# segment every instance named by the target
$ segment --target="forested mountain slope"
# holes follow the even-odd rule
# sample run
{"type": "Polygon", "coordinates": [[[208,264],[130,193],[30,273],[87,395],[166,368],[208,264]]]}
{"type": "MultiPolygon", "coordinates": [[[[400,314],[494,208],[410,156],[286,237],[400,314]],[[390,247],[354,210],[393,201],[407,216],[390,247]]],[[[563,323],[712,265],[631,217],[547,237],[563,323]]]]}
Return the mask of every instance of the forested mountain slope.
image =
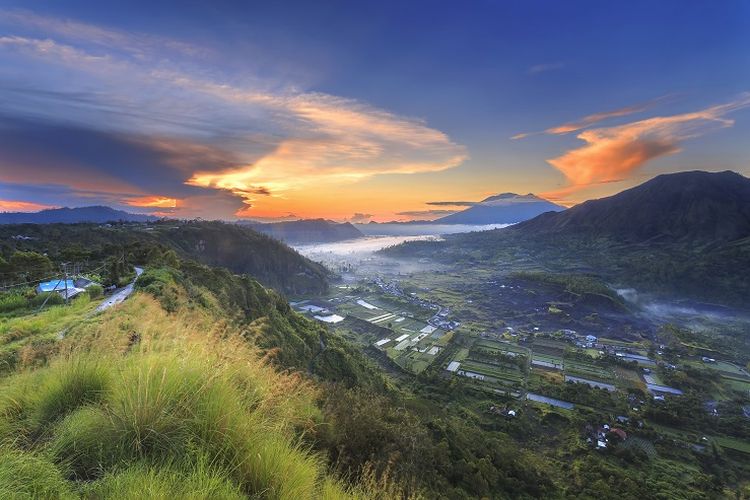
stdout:
{"type": "Polygon", "coordinates": [[[734,172],[685,172],[659,176],[641,185],[607,198],[589,201],[559,213],[546,213],[528,221],[503,229],[448,236],[444,242],[414,242],[385,250],[392,256],[433,257],[447,262],[486,265],[520,260],[543,269],[558,271],[582,269],[622,286],[631,286],[679,297],[749,308],[750,282],[744,275],[750,264],[750,180],[734,172]]]}
{"type": "Polygon", "coordinates": [[[196,260],[205,264],[224,267],[236,273],[250,274],[264,284],[288,294],[313,294],[323,292],[327,286],[327,272],[323,267],[303,257],[283,243],[245,227],[219,222],[191,221],[162,221],[148,224],[124,224],[100,225],[90,224],[8,225],[0,226],[0,255],[8,259],[16,251],[32,251],[46,254],[55,261],[86,262],[90,269],[109,259],[124,259],[130,262],[145,262],[150,252],[171,249],[179,256],[196,260]]]}

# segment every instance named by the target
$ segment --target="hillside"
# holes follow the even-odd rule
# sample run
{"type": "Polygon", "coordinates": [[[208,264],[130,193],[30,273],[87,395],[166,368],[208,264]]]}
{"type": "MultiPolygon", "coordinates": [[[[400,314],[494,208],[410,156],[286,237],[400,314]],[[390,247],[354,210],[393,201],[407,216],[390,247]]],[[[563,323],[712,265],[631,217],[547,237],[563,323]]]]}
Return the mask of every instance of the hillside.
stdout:
{"type": "Polygon", "coordinates": [[[224,498],[433,498],[443,491],[453,498],[477,497],[495,493],[538,496],[552,490],[552,481],[529,452],[516,450],[506,434],[484,431],[476,424],[446,413],[430,402],[395,388],[359,351],[326,328],[295,313],[281,296],[248,277],[182,260],[173,267],[147,267],[136,283],[136,292],[126,303],[94,316],[95,301],[84,295],[68,307],[62,305],[10,318],[0,325],[0,348],[3,358],[0,386],[0,493],[4,497],[109,498],[157,497],[224,498]],[[454,474],[456,462],[471,470],[482,470],[486,479],[474,484],[454,474]]]}
{"type": "Polygon", "coordinates": [[[327,243],[359,238],[365,235],[351,223],[337,223],[333,221],[322,219],[307,219],[309,220],[288,221],[273,223],[261,223],[243,222],[239,224],[249,226],[254,230],[290,244],[299,245],[317,243],[327,243]]]}
{"type": "Polygon", "coordinates": [[[750,236],[750,179],[730,171],[715,173],[695,171],[660,175],[640,185],[606,198],[588,201],[563,212],[546,214],[517,225],[511,230],[528,235],[556,234],[561,233],[592,237],[606,237],[627,242],[642,242],[651,240],[668,241],[683,241],[692,243],[714,243],[735,241],[750,236]]]}
{"type": "Polygon", "coordinates": [[[0,255],[7,260],[17,251],[31,251],[46,254],[55,261],[86,262],[89,269],[116,258],[124,257],[127,262],[134,263],[143,262],[151,252],[171,249],[180,257],[193,259],[205,264],[225,267],[236,273],[248,273],[264,284],[287,294],[317,294],[327,289],[327,271],[321,266],[303,257],[281,242],[248,228],[220,222],[188,221],[161,221],[147,224],[114,224],[109,227],[89,224],[11,225],[0,226],[0,255]]]}
{"type": "Polygon", "coordinates": [[[463,224],[478,225],[516,223],[527,220],[546,212],[563,210],[566,208],[537,197],[533,194],[521,195],[510,193],[505,193],[489,197],[474,205],[462,211],[432,221],[437,224],[463,224]]]}
{"type": "Polygon", "coordinates": [[[156,216],[130,213],[105,206],[89,206],[89,207],[45,209],[38,212],[6,212],[0,213],[0,224],[19,224],[82,223],[133,222],[145,222],[159,220],[156,216]]]}
{"type": "MultiPolygon", "coordinates": [[[[19,371],[0,380],[0,495],[4,498],[302,498],[366,498],[399,495],[396,484],[368,482],[366,470],[349,481],[330,470],[323,448],[311,446],[320,441],[319,428],[328,419],[317,405],[318,389],[305,377],[278,369],[307,371],[332,383],[365,387],[376,375],[352,350],[318,326],[294,314],[279,295],[265,289],[252,279],[235,277],[225,272],[183,261],[181,269],[149,268],[137,283],[138,292],[122,306],[93,317],[87,296],[71,308],[55,307],[39,316],[21,317],[3,325],[3,354],[19,371]],[[70,324],[64,341],[57,340],[58,321],[66,317],[70,324]],[[15,334],[14,347],[24,355],[10,356],[8,334],[15,334]],[[17,333],[28,321],[36,322],[36,330],[17,333]],[[272,342],[273,352],[260,346],[272,342]]],[[[3,374],[14,367],[4,362],[3,374]]]]}

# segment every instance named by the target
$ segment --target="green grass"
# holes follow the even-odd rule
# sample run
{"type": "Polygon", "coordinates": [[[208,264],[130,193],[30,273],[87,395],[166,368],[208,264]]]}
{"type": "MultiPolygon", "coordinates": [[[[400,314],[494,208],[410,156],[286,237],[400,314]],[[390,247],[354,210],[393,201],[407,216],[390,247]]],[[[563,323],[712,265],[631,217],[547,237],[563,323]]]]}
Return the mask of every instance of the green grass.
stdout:
{"type": "Polygon", "coordinates": [[[609,382],[614,380],[614,375],[610,369],[605,368],[591,364],[581,362],[572,360],[565,360],[564,370],[567,375],[577,376],[594,380],[609,382]]]}
{"type": "Polygon", "coordinates": [[[726,384],[733,390],[738,391],[750,391],[750,380],[742,380],[734,378],[724,377],[723,379],[726,384]]]}
{"type": "Polygon", "coordinates": [[[83,488],[85,496],[96,498],[133,498],[142,497],[158,500],[169,500],[175,498],[186,498],[208,500],[217,498],[230,500],[246,498],[242,491],[219,471],[214,469],[210,464],[201,463],[187,471],[177,466],[169,466],[156,469],[145,463],[135,465],[120,472],[109,473],[100,480],[83,488]]]}
{"type": "Polygon", "coordinates": [[[0,385],[0,498],[135,498],[246,498],[345,498],[360,495],[329,475],[324,460],[301,444],[296,429],[303,428],[320,418],[311,393],[294,376],[279,374],[252,356],[244,344],[213,344],[199,326],[211,318],[198,316],[176,321],[162,312],[151,298],[140,297],[75,330],[78,340],[65,340],[80,349],[69,357],[58,358],[47,367],[6,377],[0,385]],[[140,332],[147,347],[124,356],[113,335],[129,329],[135,314],[141,314],[140,332]]]}
{"type": "Polygon", "coordinates": [[[466,360],[461,364],[460,369],[500,379],[510,380],[515,382],[519,382],[523,380],[523,375],[516,367],[502,366],[486,363],[474,360],[466,360]]]}
{"type": "Polygon", "coordinates": [[[744,453],[750,455],[750,442],[744,441],[734,438],[719,436],[712,438],[715,442],[721,446],[721,447],[744,453]]]}
{"type": "Polygon", "coordinates": [[[86,294],[74,298],[68,306],[61,305],[46,307],[40,312],[34,310],[31,314],[10,318],[0,318],[0,344],[9,344],[15,341],[43,334],[57,333],[69,327],[79,321],[86,312],[93,310],[95,305],[86,294]]]}
{"type": "Polygon", "coordinates": [[[66,481],[60,469],[53,463],[44,457],[36,454],[5,449],[0,452],[0,498],[9,499],[24,499],[53,498],[62,500],[76,498],[70,483],[66,481]]]}
{"type": "Polygon", "coordinates": [[[489,339],[480,339],[475,342],[475,346],[498,351],[523,354],[528,354],[528,350],[524,348],[514,344],[494,341],[489,339]]]}

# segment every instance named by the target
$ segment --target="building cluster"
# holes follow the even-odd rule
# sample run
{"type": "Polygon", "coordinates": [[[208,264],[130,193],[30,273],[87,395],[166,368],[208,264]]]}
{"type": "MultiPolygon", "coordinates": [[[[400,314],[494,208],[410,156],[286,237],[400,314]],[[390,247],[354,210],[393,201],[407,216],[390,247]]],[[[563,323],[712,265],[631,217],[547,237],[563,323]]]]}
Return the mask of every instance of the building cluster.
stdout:
{"type": "MultiPolygon", "coordinates": [[[[606,449],[613,440],[625,441],[628,437],[627,432],[618,427],[613,427],[609,424],[605,423],[600,426],[594,427],[588,424],[586,428],[587,438],[587,443],[593,446],[597,449],[606,449]]],[[[619,422],[627,423],[628,418],[623,416],[621,417],[617,417],[619,422]]]]}

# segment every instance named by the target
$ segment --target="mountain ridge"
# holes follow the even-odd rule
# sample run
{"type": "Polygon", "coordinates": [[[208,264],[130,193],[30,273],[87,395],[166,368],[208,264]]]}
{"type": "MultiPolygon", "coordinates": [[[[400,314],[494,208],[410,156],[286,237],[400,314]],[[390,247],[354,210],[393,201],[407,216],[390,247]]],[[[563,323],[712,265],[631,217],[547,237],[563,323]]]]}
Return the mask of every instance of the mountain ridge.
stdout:
{"type": "Polygon", "coordinates": [[[156,216],[144,214],[136,214],[101,205],[94,205],[83,207],[66,207],[45,209],[37,212],[0,212],[0,224],[22,224],[27,223],[38,224],[61,223],[102,223],[123,221],[128,222],[147,222],[159,220],[156,216]]]}
{"type": "Polygon", "coordinates": [[[691,171],[659,175],[644,183],[609,197],[587,201],[562,212],[543,214],[535,218],[518,224],[511,230],[522,233],[546,234],[563,233],[588,234],[594,236],[607,236],[627,242],[641,242],[653,240],[704,242],[728,242],[750,236],[750,179],[731,171],[716,172],[691,171]]]}
{"type": "Polygon", "coordinates": [[[319,218],[317,219],[305,219],[293,221],[286,221],[269,223],[247,222],[239,222],[240,225],[250,227],[254,230],[290,244],[328,243],[363,237],[363,233],[349,222],[340,223],[325,219],[319,218]]]}

